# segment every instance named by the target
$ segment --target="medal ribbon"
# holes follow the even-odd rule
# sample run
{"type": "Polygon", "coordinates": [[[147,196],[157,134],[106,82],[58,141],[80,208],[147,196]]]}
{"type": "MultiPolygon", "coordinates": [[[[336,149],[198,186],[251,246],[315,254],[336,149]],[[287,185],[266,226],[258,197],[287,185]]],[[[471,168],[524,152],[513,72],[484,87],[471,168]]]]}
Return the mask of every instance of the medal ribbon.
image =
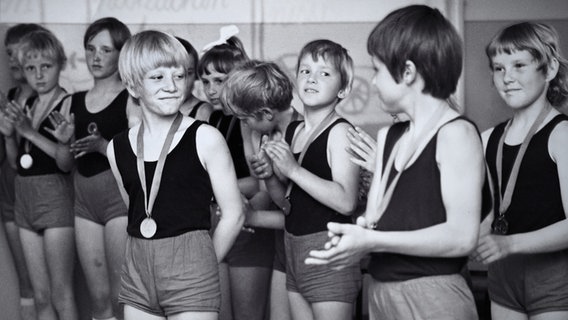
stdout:
{"type": "Polygon", "coordinates": [[[509,128],[511,124],[511,120],[507,123],[503,133],[499,141],[496,158],[496,167],[498,182],[500,202],[499,213],[499,217],[503,217],[511,202],[513,193],[518,176],[522,160],[527,149],[531,139],[546,117],[552,109],[545,107],[540,112],[538,116],[533,123],[524,139],[516,156],[503,195],[502,191],[503,151],[504,141],[509,128]]]}
{"type": "MultiPolygon", "coordinates": [[[[315,139],[336,119],[336,114],[335,109],[325,116],[325,117],[316,127],[309,136],[307,141],[304,145],[299,156],[298,160],[298,164],[301,165],[304,157],[308,148],[315,139]]],[[[285,199],[289,199],[292,190],[293,182],[289,181],[288,185],[286,190],[285,199]]],[[[297,141],[299,134],[296,134],[293,138],[290,147],[293,151],[293,147],[297,141]]],[[[298,124],[298,133],[305,125],[305,121],[298,124]]]]}
{"type": "Polygon", "coordinates": [[[373,229],[375,228],[379,220],[383,214],[391,200],[394,191],[399,179],[409,162],[414,156],[418,150],[418,146],[424,139],[420,139],[433,129],[442,117],[446,110],[445,108],[439,108],[430,118],[420,132],[416,135],[417,139],[412,140],[408,148],[410,154],[402,160],[401,169],[397,173],[388,187],[387,186],[388,178],[393,167],[395,159],[400,147],[400,138],[392,149],[381,177],[377,198],[378,207],[374,214],[365,213],[365,216],[368,222],[368,226],[373,229]]]}
{"type": "Polygon", "coordinates": [[[145,211],[147,218],[151,218],[151,212],[159,189],[166,158],[174,136],[180,126],[182,119],[182,114],[178,113],[175,118],[170,127],[163,146],[161,150],[151,184],[150,196],[147,195],[146,179],[144,163],[144,145],[143,140],[144,126],[144,122],[141,122],[137,137],[137,167],[144,195],[144,199],[145,211]]]}
{"type": "MultiPolygon", "coordinates": [[[[39,116],[34,124],[32,112],[35,113],[37,105],[39,102],[39,98],[34,101],[33,107],[29,108],[29,112],[26,112],[26,116],[32,117],[32,128],[37,131],[42,122],[46,119],[56,106],[55,103],[64,91],[63,89],[57,88],[50,99],[44,112],[40,117],[39,116]]],[[[31,150],[31,142],[28,140],[26,140],[24,146],[26,154],[28,154],[31,150]]]]}

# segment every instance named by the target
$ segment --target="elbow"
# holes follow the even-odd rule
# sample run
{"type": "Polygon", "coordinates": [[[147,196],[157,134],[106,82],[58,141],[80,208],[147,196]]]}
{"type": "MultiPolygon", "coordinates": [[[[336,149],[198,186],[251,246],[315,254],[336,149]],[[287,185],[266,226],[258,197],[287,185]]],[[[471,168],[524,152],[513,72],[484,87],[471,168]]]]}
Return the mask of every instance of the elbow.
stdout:
{"type": "Polygon", "coordinates": [[[340,214],[348,216],[352,215],[356,210],[357,208],[357,199],[352,200],[354,201],[343,201],[339,203],[338,204],[335,210],[340,214]]]}
{"type": "Polygon", "coordinates": [[[461,256],[469,256],[477,246],[478,240],[478,232],[473,232],[470,234],[463,234],[459,236],[455,239],[454,256],[458,257],[461,256]]]}

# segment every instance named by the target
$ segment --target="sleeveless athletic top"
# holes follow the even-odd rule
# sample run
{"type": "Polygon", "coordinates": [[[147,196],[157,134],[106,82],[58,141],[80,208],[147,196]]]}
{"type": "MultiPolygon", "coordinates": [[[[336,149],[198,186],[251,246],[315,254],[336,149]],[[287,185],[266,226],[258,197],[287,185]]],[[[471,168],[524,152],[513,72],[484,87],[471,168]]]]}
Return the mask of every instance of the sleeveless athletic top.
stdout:
{"type": "MultiPolygon", "coordinates": [[[[19,160],[22,155],[26,153],[26,143],[27,145],[29,140],[22,138],[19,143],[17,159],[17,173],[21,176],[33,176],[58,173],[61,174],[66,174],[66,172],[61,171],[58,167],[54,158],[51,157],[33,144],[34,143],[29,143],[30,148],[29,153],[33,159],[33,163],[31,167],[27,169],[22,168],[19,160]]],[[[47,116],[39,125],[38,132],[49,140],[57,143],[57,140],[49,133],[45,129],[46,127],[53,128],[47,116]]],[[[51,112],[60,110],[64,101],[70,96],[64,96],[51,112]]],[[[35,100],[39,97],[35,96],[27,100],[26,105],[31,107],[35,102],[35,100]]]]}
{"type": "MultiPolygon", "coordinates": [[[[548,147],[548,141],[551,133],[558,123],[568,120],[568,116],[561,114],[555,117],[534,135],[529,144],[521,164],[511,203],[505,215],[509,225],[508,234],[524,233],[540,229],[565,219],[565,213],[563,208],[560,187],[557,164],[550,158],[548,147]]],[[[507,122],[503,122],[495,127],[490,136],[486,150],[486,158],[494,185],[498,186],[496,168],[496,156],[499,140],[503,133],[507,122]]],[[[505,144],[503,150],[503,186],[507,183],[515,157],[521,145],[512,146],[505,144]]],[[[495,207],[498,213],[500,201],[498,195],[495,199],[495,207]]]]}
{"type": "MultiPolygon", "coordinates": [[[[352,223],[351,217],[340,214],[316,200],[302,189],[294,184],[290,194],[291,211],[285,220],[285,227],[286,231],[294,235],[305,235],[327,230],[327,222],[352,223]]],[[[339,123],[349,123],[347,120],[340,118],[325,129],[310,145],[307,150],[301,165],[302,167],[321,178],[327,180],[332,180],[331,168],[328,164],[327,157],[327,146],[329,133],[333,127],[339,123]]],[[[290,145],[297,127],[302,121],[295,121],[290,123],[286,131],[285,140],[290,145]]],[[[294,155],[297,160],[299,157],[299,153],[294,155]]]]}
{"type": "Polygon", "coordinates": [[[201,106],[205,104],[205,102],[203,101],[201,101],[197,103],[188,115],[190,117],[195,118],[197,114],[198,110],[201,106]]]}
{"type": "Polygon", "coordinates": [[[236,175],[238,179],[250,176],[249,169],[244,150],[243,139],[241,133],[241,125],[240,120],[232,115],[226,115],[220,110],[214,110],[209,119],[209,123],[220,131],[225,138],[234,164],[236,175]],[[234,117],[234,124],[231,129],[230,123],[234,117]]]}
{"type": "MultiPolygon", "coordinates": [[[[126,111],[126,107],[129,95],[126,88],[115,97],[115,98],[106,108],[96,113],[92,113],[87,110],[85,102],[87,91],[84,91],[73,94],[71,105],[71,111],[75,116],[75,135],[76,139],[80,139],[89,135],[87,127],[92,122],[96,123],[98,130],[104,139],[109,141],[117,134],[122,131],[128,129],[128,121],[126,111]]],[[[90,177],[102,172],[111,169],[106,156],[98,152],[90,152],[76,159],[77,167],[78,172],[83,176],[90,177]]]]}
{"type": "MultiPolygon", "coordinates": [[[[442,223],[446,221],[446,211],[442,199],[440,174],[436,160],[437,140],[438,131],[431,139],[416,160],[403,171],[387,208],[377,224],[377,230],[384,231],[408,231],[421,229],[442,223]]],[[[459,273],[467,261],[467,257],[447,258],[414,256],[395,253],[372,253],[368,269],[373,278],[379,281],[403,281],[426,276],[444,275],[459,273]]],[[[411,123],[407,121],[394,124],[388,131],[384,147],[383,163],[387,162],[393,147],[411,123]]],[[[397,170],[393,167],[389,176],[389,184],[397,173],[397,170]]],[[[462,117],[449,120],[446,124],[460,119],[468,121],[462,117]]]]}
{"type": "MultiPolygon", "coordinates": [[[[213,193],[208,174],[200,162],[196,148],[196,133],[199,126],[204,123],[196,120],[186,131],[177,145],[168,153],[165,163],[160,188],[153,207],[152,218],[157,222],[157,231],[153,239],[172,237],[194,230],[209,230],[211,226],[210,221],[210,202],[213,193]]],[[[136,155],[133,150],[128,139],[128,131],[123,131],[113,139],[116,161],[123,185],[129,197],[128,223],[127,231],[130,236],[144,239],[139,230],[142,220],[146,218],[144,206],[144,195],[137,169],[136,155]]],[[[157,162],[145,162],[148,195],[151,190],[151,185],[157,162]]]]}

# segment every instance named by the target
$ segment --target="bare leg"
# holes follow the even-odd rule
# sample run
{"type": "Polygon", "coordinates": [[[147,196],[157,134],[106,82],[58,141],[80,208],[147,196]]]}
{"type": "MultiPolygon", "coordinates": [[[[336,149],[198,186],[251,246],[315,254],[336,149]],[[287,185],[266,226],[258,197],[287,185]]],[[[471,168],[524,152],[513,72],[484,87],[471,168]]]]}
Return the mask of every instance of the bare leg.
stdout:
{"type": "Polygon", "coordinates": [[[290,307],[292,319],[297,320],[314,320],[314,315],[310,305],[304,298],[300,293],[296,292],[288,291],[288,295],[290,303],[290,307]]]}
{"type": "Polygon", "coordinates": [[[48,268],[52,294],[51,299],[60,320],[74,320],[78,318],[78,313],[75,301],[73,282],[73,272],[75,261],[75,252],[74,231],[74,227],[62,227],[60,228],[49,228],[44,231],[44,239],[45,255],[48,268]]]}
{"type": "Polygon", "coordinates": [[[231,300],[234,320],[263,320],[265,317],[269,291],[269,286],[272,269],[260,267],[229,267],[231,290],[231,300]]]}
{"type": "Polygon", "coordinates": [[[312,304],[312,309],[316,320],[348,320],[352,318],[353,314],[353,304],[349,303],[333,301],[327,302],[320,302],[312,304]]]}
{"type": "Polygon", "coordinates": [[[17,273],[5,234],[4,226],[0,225],[0,282],[3,288],[0,292],[0,305],[1,315],[7,319],[18,319],[20,310],[19,311],[18,277],[17,273]]]}
{"type": "Polygon", "coordinates": [[[220,320],[232,320],[231,295],[230,287],[229,268],[226,263],[219,263],[219,276],[221,295],[221,305],[219,315],[220,320]]]}
{"type": "Polygon", "coordinates": [[[529,320],[528,316],[523,313],[518,312],[511,309],[507,308],[492,301],[491,304],[491,318],[494,320],[529,320]]]}
{"type": "Polygon", "coordinates": [[[276,270],[272,270],[272,277],[270,295],[270,320],[291,320],[291,316],[290,305],[288,297],[288,293],[286,289],[286,273],[276,270]]]}
{"type": "Polygon", "coordinates": [[[17,270],[20,289],[20,296],[23,298],[33,298],[33,291],[29,277],[28,269],[26,265],[19,233],[19,229],[16,225],[14,221],[5,222],[6,234],[14,262],[17,270]]]}
{"type": "Polygon", "coordinates": [[[120,282],[122,266],[124,261],[127,235],[126,231],[127,223],[127,216],[112,219],[105,225],[105,243],[106,255],[109,277],[110,275],[111,301],[115,316],[120,319],[122,318],[122,311],[120,306],[118,303],[118,296],[120,289],[120,282]]]}
{"type": "Polygon", "coordinates": [[[20,227],[20,236],[24,254],[28,270],[34,270],[30,275],[34,296],[36,311],[38,319],[47,320],[56,320],[57,318],[56,314],[51,302],[51,296],[50,283],[48,269],[46,262],[46,255],[44,251],[44,241],[43,236],[29,230],[20,227]]]}

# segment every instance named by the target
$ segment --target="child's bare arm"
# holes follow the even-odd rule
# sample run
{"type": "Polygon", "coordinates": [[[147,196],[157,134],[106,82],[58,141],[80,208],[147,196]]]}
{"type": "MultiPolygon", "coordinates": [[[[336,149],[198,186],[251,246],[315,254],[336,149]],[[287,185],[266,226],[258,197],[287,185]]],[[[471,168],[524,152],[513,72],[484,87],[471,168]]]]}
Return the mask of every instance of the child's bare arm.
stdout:
{"type": "Polygon", "coordinates": [[[220,133],[211,126],[201,125],[197,132],[197,150],[202,163],[209,175],[214,195],[222,213],[220,219],[213,236],[213,242],[217,256],[218,262],[222,261],[239,233],[244,222],[243,206],[232,159],[228,148],[224,139],[220,133]]]}

